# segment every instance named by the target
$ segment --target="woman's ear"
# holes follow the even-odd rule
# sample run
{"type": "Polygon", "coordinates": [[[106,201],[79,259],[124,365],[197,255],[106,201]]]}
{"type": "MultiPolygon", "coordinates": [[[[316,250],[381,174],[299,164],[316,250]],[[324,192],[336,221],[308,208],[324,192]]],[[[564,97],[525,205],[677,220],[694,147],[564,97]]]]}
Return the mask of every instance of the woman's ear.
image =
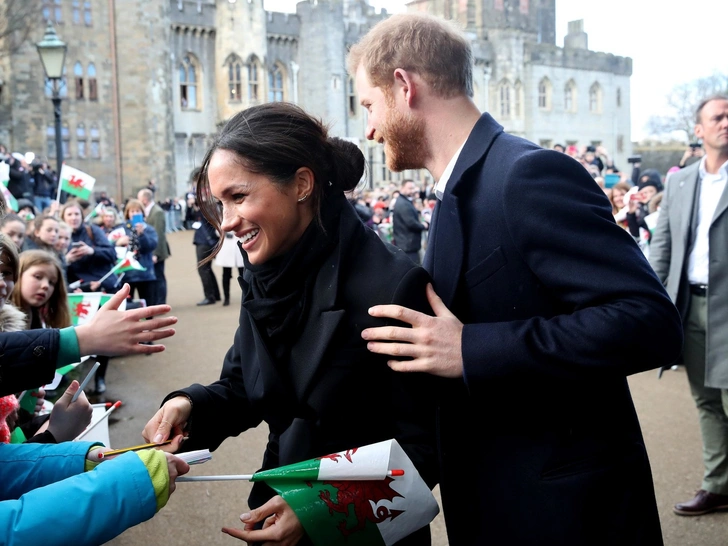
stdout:
{"type": "Polygon", "coordinates": [[[315,183],[315,177],[312,171],[307,167],[301,167],[296,171],[295,176],[296,197],[298,201],[302,203],[308,199],[314,191],[315,183]]]}

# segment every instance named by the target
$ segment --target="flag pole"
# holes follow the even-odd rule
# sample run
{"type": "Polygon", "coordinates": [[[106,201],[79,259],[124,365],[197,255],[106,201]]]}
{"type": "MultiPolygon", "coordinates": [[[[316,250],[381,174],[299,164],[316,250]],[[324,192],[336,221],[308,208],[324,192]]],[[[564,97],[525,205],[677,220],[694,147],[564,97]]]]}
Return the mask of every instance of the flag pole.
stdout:
{"type": "Polygon", "coordinates": [[[76,437],[74,441],[78,441],[80,440],[102,421],[109,417],[110,414],[121,405],[121,401],[117,401],[102,415],[100,419],[89,426],[89,427],[76,437]]]}
{"type": "MultiPolygon", "coordinates": [[[[190,482],[213,481],[234,481],[238,480],[247,481],[251,481],[255,475],[249,474],[247,475],[220,475],[198,476],[190,476],[178,477],[175,481],[190,482]]],[[[387,472],[387,476],[403,476],[405,472],[401,469],[394,469],[387,472]]],[[[271,476],[267,479],[278,481],[276,478],[271,476]]],[[[283,478],[283,480],[292,479],[296,480],[294,478],[283,478]]],[[[361,481],[366,481],[364,480],[358,479],[361,481]]]]}
{"type": "Polygon", "coordinates": [[[58,187],[56,199],[60,206],[60,198],[62,190],[62,179],[61,177],[63,169],[63,163],[61,167],[61,172],[58,173],[58,187]]]}
{"type": "Polygon", "coordinates": [[[105,280],[122,266],[125,260],[123,260],[117,264],[106,274],[100,279],[96,282],[102,283],[105,280]]]}

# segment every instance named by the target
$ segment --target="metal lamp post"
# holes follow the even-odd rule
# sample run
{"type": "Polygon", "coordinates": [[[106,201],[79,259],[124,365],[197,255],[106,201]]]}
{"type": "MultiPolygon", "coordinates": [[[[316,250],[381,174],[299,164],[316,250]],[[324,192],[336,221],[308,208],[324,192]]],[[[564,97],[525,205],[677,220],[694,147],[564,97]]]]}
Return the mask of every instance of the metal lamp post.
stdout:
{"type": "Polygon", "coordinates": [[[52,23],[49,20],[43,40],[36,45],[41,61],[43,65],[46,77],[51,82],[52,88],[52,101],[54,109],[57,173],[59,177],[63,161],[63,156],[61,126],[61,101],[60,92],[62,81],[64,64],[67,48],[67,44],[60,40],[56,33],[52,23]]]}

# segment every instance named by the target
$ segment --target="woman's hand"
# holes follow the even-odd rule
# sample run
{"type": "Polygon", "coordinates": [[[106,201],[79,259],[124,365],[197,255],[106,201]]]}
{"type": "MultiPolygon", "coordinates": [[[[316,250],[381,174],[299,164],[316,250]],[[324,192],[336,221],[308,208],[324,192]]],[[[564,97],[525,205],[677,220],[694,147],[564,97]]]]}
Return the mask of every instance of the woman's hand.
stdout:
{"type": "Polygon", "coordinates": [[[137,223],[135,227],[135,230],[138,235],[141,235],[144,231],[146,228],[146,224],[143,222],[139,222],[141,223],[137,223]]]}
{"type": "Polygon", "coordinates": [[[78,390],[80,386],[78,381],[74,380],[61,397],[57,400],[50,415],[47,429],[53,436],[58,443],[75,439],[80,433],[84,431],[90,422],[92,417],[93,410],[84,393],[81,393],[75,402],[71,402],[74,395],[78,390]]]}
{"type": "Polygon", "coordinates": [[[177,317],[156,317],[167,313],[172,309],[167,305],[159,305],[124,311],[118,311],[119,306],[129,294],[130,288],[127,283],[100,309],[88,323],[75,327],[81,356],[95,354],[110,356],[137,354],[149,354],[163,351],[165,346],[157,344],[152,345],[140,344],[144,342],[153,342],[175,335],[175,330],[169,327],[177,322],[177,317]]]}
{"type": "Polygon", "coordinates": [[[249,543],[261,543],[265,546],[269,545],[286,546],[295,546],[305,534],[304,530],[296,514],[278,494],[262,506],[240,516],[241,520],[245,525],[243,530],[233,528],[223,527],[222,532],[249,543]],[[263,520],[263,529],[255,530],[255,524],[263,520]]]}
{"type": "Polygon", "coordinates": [[[173,443],[163,447],[165,451],[175,452],[179,449],[182,439],[183,432],[191,413],[192,406],[188,398],[181,396],[177,396],[167,401],[148,422],[143,430],[142,435],[147,442],[160,443],[168,439],[171,435],[175,437],[175,441],[173,443]]]}
{"type": "Polygon", "coordinates": [[[69,264],[73,263],[85,256],[85,253],[80,246],[72,247],[67,253],[65,259],[66,257],[66,263],[69,264]]]}
{"type": "Polygon", "coordinates": [[[128,246],[128,245],[130,241],[129,237],[127,235],[123,235],[117,239],[115,245],[118,246],[128,246]]]}

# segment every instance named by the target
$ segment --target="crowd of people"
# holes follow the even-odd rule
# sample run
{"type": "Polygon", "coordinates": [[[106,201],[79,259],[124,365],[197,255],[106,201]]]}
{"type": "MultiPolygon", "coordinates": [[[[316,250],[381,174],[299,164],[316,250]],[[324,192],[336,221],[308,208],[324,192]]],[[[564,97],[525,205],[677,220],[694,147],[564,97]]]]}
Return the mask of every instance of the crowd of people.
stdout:
{"type": "MultiPolygon", "coordinates": [[[[662,545],[662,536],[650,466],[626,376],[675,363],[682,353],[701,420],[706,465],[703,484],[694,499],[674,506],[678,515],[695,516],[728,508],[728,369],[723,301],[728,169],[728,96],[708,96],[696,109],[695,132],[704,147],[690,147],[681,163],[664,176],[633,159],[630,174],[617,168],[603,147],[545,149],[510,134],[472,102],[472,60],[469,41],[453,23],[421,14],[397,14],[378,23],[350,50],[346,63],[367,116],[366,138],[383,143],[390,170],[427,169],[433,182],[420,188],[412,179],[376,192],[354,193],[366,166],[358,146],[329,135],[326,126],[297,106],[281,102],[253,106],[228,119],[193,176],[199,215],[191,219],[207,306],[223,299],[209,264],[237,246],[228,267],[241,269],[242,304],[237,331],[217,382],[173,389],[143,429],[143,438],[169,452],[218,447],[225,439],[266,422],[270,430],[261,468],[269,469],[393,438],[399,442],[428,486],[439,484],[450,546],[481,544],[662,545]],[[374,406],[387,408],[387,419],[372,420],[374,406]],[[471,458],[465,480],[463,456],[471,458]]],[[[23,373],[0,375],[8,416],[0,440],[19,424],[13,393],[43,384],[49,371],[82,354],[154,353],[162,348],[153,341],[169,336],[173,317],[153,318],[164,312],[165,214],[147,187],[125,203],[122,216],[111,206],[85,207],[74,199],[38,212],[39,221],[8,214],[0,223],[0,292],[3,356],[23,373]],[[143,265],[89,324],[68,330],[65,290],[117,291],[116,247],[143,265]],[[42,366],[19,353],[10,329],[45,331],[59,350],[42,366]],[[132,289],[153,306],[113,312],[132,289]],[[103,335],[114,320],[113,341],[103,335]]],[[[12,523],[0,527],[16,541],[41,526],[43,510],[24,511],[24,505],[44,507],[50,490],[79,498],[83,488],[106,487],[113,478],[121,499],[141,491],[145,499],[119,518],[112,508],[101,518],[86,502],[65,524],[94,517],[80,543],[96,544],[149,517],[167,501],[177,475],[189,469],[179,458],[153,449],[99,463],[92,445],[77,442],[54,447],[74,461],[72,469],[54,465],[47,480],[27,480],[37,450],[0,445],[0,473],[22,478],[2,487],[1,517],[12,523]],[[98,472],[94,483],[82,471],[98,472]]],[[[305,524],[285,499],[262,482],[253,485],[241,528],[227,527],[222,531],[247,543],[309,544],[305,524]]],[[[50,442],[69,439],[88,422],[88,402],[73,382],[33,438],[50,442]]],[[[432,541],[426,524],[396,544],[428,546],[432,541]]],[[[314,503],[306,507],[307,523],[317,510],[327,517],[332,508],[314,503]]],[[[230,272],[223,293],[228,304],[230,272]]]]}

